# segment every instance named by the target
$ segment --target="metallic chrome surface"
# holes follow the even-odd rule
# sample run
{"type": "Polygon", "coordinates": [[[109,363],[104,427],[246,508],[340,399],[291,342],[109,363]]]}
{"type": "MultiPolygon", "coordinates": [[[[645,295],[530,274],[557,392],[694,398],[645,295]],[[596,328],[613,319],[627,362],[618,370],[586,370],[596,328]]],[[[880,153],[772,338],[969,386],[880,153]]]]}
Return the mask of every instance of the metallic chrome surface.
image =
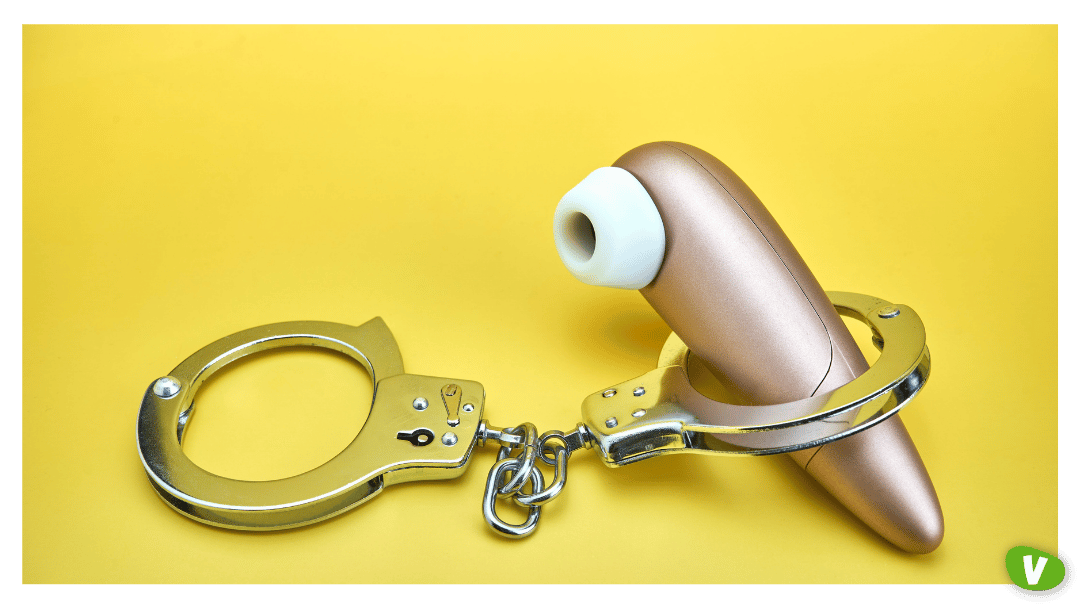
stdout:
{"type": "Polygon", "coordinates": [[[890,318],[897,315],[901,312],[897,307],[893,306],[888,306],[878,311],[878,316],[882,318],[890,318]]]}
{"type": "Polygon", "coordinates": [[[579,423],[574,431],[565,433],[555,430],[546,432],[539,437],[539,444],[538,457],[546,464],[550,466],[556,466],[554,450],[561,445],[570,455],[575,451],[583,448],[592,447],[591,435],[584,424],[579,423]],[[552,455],[548,457],[547,450],[552,449],[552,455]],[[557,445],[554,447],[548,447],[553,443],[557,445]]]}
{"type": "MultiPolygon", "coordinates": [[[[608,466],[618,466],[664,453],[767,454],[812,448],[869,429],[901,409],[922,386],[929,373],[929,355],[921,322],[912,309],[858,294],[831,292],[837,311],[868,323],[883,354],[871,369],[849,384],[808,399],[778,405],[744,406],[720,403],[704,397],[691,387],[685,370],[689,349],[673,334],[662,349],[658,370],[588,397],[582,407],[585,421],[569,432],[549,431],[540,436],[531,422],[498,431],[481,418],[485,391],[475,382],[404,374],[400,355],[391,332],[378,317],[359,327],[320,322],[278,323],[239,332],[204,347],[148,388],[139,414],[137,433],[138,450],[150,481],[161,498],[180,513],[209,525],[248,530],[275,530],[318,522],[364,503],[395,482],[455,478],[462,473],[474,446],[493,439],[500,447],[498,461],[488,474],[483,507],[484,517],[500,535],[519,539],[532,533],[538,524],[541,505],[553,500],[565,487],[568,458],[575,450],[593,446],[608,466]],[[334,458],[314,470],[286,479],[258,482],[229,479],[202,470],[185,457],[180,446],[199,386],[211,375],[241,357],[273,348],[298,345],[316,346],[340,351],[362,364],[374,380],[375,393],[368,420],[353,442],[334,458]],[[502,496],[530,509],[524,524],[507,524],[496,515],[493,501],[502,496]],[[536,458],[555,468],[553,482],[546,488],[536,458]],[[444,402],[444,410],[426,407],[436,394],[444,402]],[[433,431],[443,431],[441,442],[432,442],[433,431]]],[[[891,541],[918,550],[933,550],[923,539],[936,531],[927,529],[891,541]]],[[[842,494],[849,479],[824,473],[826,488],[842,494]],[[841,488],[829,486],[834,476],[841,488]]],[[[828,471],[841,471],[848,465],[820,455],[816,457],[828,471]]],[[[869,486],[855,497],[871,499],[883,491],[869,486]]]]}
{"type": "Polygon", "coordinates": [[[311,524],[344,512],[374,497],[386,486],[406,481],[456,478],[463,473],[482,419],[484,389],[476,382],[404,374],[401,357],[392,334],[379,317],[359,326],[309,321],[272,324],[245,330],[221,339],[196,352],[169,373],[180,384],[180,393],[169,399],[158,396],[151,385],[146,392],[138,415],[137,440],[139,453],[150,482],[161,498],[180,513],[210,525],[247,530],[274,530],[311,524]],[[244,356],[274,348],[289,346],[316,346],[341,352],[363,365],[373,379],[374,395],[369,417],[355,439],[333,459],[307,473],[284,479],[254,482],[225,478],[201,469],[183,454],[180,443],[193,411],[194,397],[201,383],[228,364],[244,356]],[[411,406],[417,394],[429,399],[439,398],[448,382],[460,387],[459,393],[477,406],[475,411],[462,416],[456,432],[469,439],[450,446],[433,441],[421,446],[395,438],[399,432],[409,433],[421,429],[441,432],[448,427],[446,416],[436,408],[418,411],[411,406]]]}
{"type": "Polygon", "coordinates": [[[447,415],[447,424],[452,427],[458,426],[459,420],[459,413],[462,395],[460,387],[455,384],[448,384],[441,389],[440,394],[442,398],[447,415]]]}
{"type": "Polygon", "coordinates": [[[568,443],[565,437],[561,432],[555,430],[546,432],[540,436],[538,442],[539,446],[538,453],[538,457],[546,464],[550,466],[554,466],[556,462],[555,458],[557,450],[565,450],[569,453],[568,443]],[[548,455],[549,451],[551,455],[548,455]]]}
{"type": "MultiPolygon", "coordinates": [[[[514,539],[526,537],[535,531],[540,515],[540,505],[530,505],[526,521],[519,525],[508,524],[499,517],[495,511],[495,501],[498,496],[498,487],[505,474],[509,472],[515,472],[521,468],[521,462],[513,457],[498,461],[492,468],[487,479],[482,507],[483,516],[495,532],[505,537],[514,539]]],[[[528,476],[532,483],[534,490],[545,486],[542,474],[537,468],[530,468],[528,472],[528,476]]]]}
{"type": "Polygon", "coordinates": [[[180,385],[175,378],[167,377],[162,377],[153,384],[153,391],[156,396],[164,399],[168,399],[176,395],[180,389],[180,385]]]}
{"type": "MultiPolygon", "coordinates": [[[[501,497],[518,492],[524,485],[528,479],[529,471],[535,468],[534,464],[537,452],[537,430],[534,424],[527,422],[513,429],[513,433],[521,432],[525,437],[521,447],[523,451],[518,459],[521,463],[510,480],[498,490],[501,497]]],[[[502,447],[499,452],[499,461],[504,459],[512,452],[510,447],[502,447]]]]}
{"type": "Polygon", "coordinates": [[[556,498],[565,485],[569,453],[564,443],[554,448],[555,476],[550,486],[539,488],[534,485],[533,493],[527,495],[519,494],[513,497],[513,501],[521,506],[529,507],[534,505],[540,506],[556,498]]]}
{"type": "MultiPolygon", "coordinates": [[[[519,436],[527,441],[516,445],[504,443],[499,451],[499,459],[489,472],[483,506],[485,518],[496,532],[510,538],[522,538],[532,533],[539,519],[541,506],[557,497],[565,487],[568,460],[572,451],[591,446],[591,436],[587,428],[579,423],[574,430],[566,433],[556,430],[547,431],[537,438],[534,425],[526,423],[512,429],[506,429],[510,437],[517,437],[513,433],[524,433],[519,436]],[[520,526],[512,526],[498,518],[494,511],[495,498],[505,498],[530,509],[526,522],[520,526]],[[525,493],[523,484],[515,489],[506,489],[511,485],[502,483],[506,473],[514,471],[515,477],[525,470],[531,483],[531,492],[525,493]],[[544,477],[536,466],[536,457],[556,469],[551,486],[544,487],[544,477]],[[516,458],[509,457],[511,452],[520,447],[521,451],[516,458]]],[[[478,432],[478,437],[495,439],[496,435],[487,428],[487,422],[483,421],[478,432]]]]}
{"type": "Polygon", "coordinates": [[[651,397],[606,399],[599,392],[587,397],[582,406],[584,421],[591,432],[597,451],[607,466],[619,466],[661,454],[687,452],[740,455],[773,454],[811,448],[846,437],[880,423],[903,407],[921,388],[929,375],[930,363],[923,325],[917,314],[907,306],[897,306],[901,314],[885,319],[875,314],[891,304],[875,297],[843,292],[828,293],[839,313],[865,321],[882,340],[883,350],[875,365],[850,383],[815,396],[784,404],[747,406],[722,403],[703,396],[691,386],[685,368],[689,350],[673,333],[660,353],[659,368],[615,387],[645,386],[651,397]],[[626,415],[627,422],[609,431],[607,421],[626,415]],[[635,419],[630,412],[644,408],[645,414],[635,419]]]}
{"type": "MultiPolygon", "coordinates": [[[[477,443],[480,447],[484,447],[489,439],[496,442],[503,448],[512,448],[521,446],[524,440],[524,435],[514,435],[509,428],[503,429],[492,428],[487,420],[482,420],[478,429],[477,443]]],[[[500,459],[504,458],[509,452],[509,449],[500,459]]]]}

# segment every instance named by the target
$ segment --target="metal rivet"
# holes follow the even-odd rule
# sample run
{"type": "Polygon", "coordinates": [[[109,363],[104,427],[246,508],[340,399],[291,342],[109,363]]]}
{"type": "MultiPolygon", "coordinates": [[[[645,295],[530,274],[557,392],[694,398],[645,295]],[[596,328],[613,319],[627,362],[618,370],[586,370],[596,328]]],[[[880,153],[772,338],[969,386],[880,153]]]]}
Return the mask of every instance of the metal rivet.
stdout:
{"type": "Polygon", "coordinates": [[[441,439],[443,444],[447,446],[452,446],[456,444],[459,438],[452,432],[448,432],[443,435],[441,439]]]}
{"type": "Polygon", "coordinates": [[[412,404],[413,408],[419,411],[425,410],[428,406],[428,402],[424,397],[419,397],[414,400],[412,404]]]}
{"type": "Polygon", "coordinates": [[[167,399],[172,397],[178,393],[180,389],[180,385],[173,377],[161,377],[153,384],[153,391],[155,395],[161,398],[167,399]]]}
{"type": "Polygon", "coordinates": [[[888,306],[878,311],[878,316],[881,318],[891,318],[897,316],[900,312],[899,308],[895,306],[888,306]]]}
{"type": "Polygon", "coordinates": [[[474,410],[474,406],[470,403],[466,403],[462,408],[464,412],[468,413],[473,411],[474,410]]]}
{"type": "Polygon", "coordinates": [[[633,390],[633,395],[637,397],[644,395],[646,391],[644,387],[638,387],[633,390]]]}
{"type": "Polygon", "coordinates": [[[612,428],[616,427],[618,423],[617,418],[613,417],[609,417],[605,422],[605,423],[608,428],[612,428]]]}
{"type": "Polygon", "coordinates": [[[617,390],[612,388],[613,389],[608,389],[603,392],[602,395],[605,398],[609,398],[614,396],[617,394],[617,390]]]}
{"type": "Polygon", "coordinates": [[[637,409],[632,413],[632,417],[639,418],[645,415],[646,411],[643,409],[637,409]]]}

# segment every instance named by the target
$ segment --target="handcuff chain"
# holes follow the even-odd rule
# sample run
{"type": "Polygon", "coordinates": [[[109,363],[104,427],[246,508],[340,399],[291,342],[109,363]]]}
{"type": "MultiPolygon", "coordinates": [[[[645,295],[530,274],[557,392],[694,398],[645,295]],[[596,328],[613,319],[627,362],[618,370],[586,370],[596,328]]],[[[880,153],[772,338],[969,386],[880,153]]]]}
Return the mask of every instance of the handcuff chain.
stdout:
{"type": "Polygon", "coordinates": [[[524,538],[534,531],[539,519],[541,506],[556,498],[565,486],[568,458],[573,451],[591,445],[591,435],[584,424],[578,424],[574,431],[566,433],[555,430],[546,432],[538,437],[535,425],[527,423],[500,431],[491,429],[485,419],[478,430],[478,445],[483,446],[489,438],[497,441],[500,446],[497,461],[489,471],[483,503],[483,514],[489,525],[499,534],[508,538],[524,538]],[[495,498],[507,499],[529,510],[526,521],[519,525],[507,524],[495,512],[495,498]],[[550,485],[546,485],[543,474],[536,465],[537,457],[546,464],[555,468],[555,476],[550,485]],[[530,492],[523,491],[527,483],[530,487],[530,492]]]}

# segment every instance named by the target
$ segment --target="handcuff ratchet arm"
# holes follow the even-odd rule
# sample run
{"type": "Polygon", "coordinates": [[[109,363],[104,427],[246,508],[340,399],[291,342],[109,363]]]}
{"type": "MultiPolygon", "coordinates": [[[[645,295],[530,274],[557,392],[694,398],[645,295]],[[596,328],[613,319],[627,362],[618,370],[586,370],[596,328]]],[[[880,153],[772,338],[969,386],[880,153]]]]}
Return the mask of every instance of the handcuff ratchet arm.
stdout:
{"type": "Polygon", "coordinates": [[[832,391],[790,403],[771,405],[734,405],[709,399],[692,387],[687,374],[688,347],[672,333],[660,354],[659,367],[640,377],[589,395],[582,405],[584,421],[592,435],[595,449],[607,466],[617,467],[662,454],[687,452],[732,455],[766,455],[802,450],[837,440],[880,423],[906,405],[925,384],[931,367],[922,321],[911,308],[861,294],[842,292],[827,292],[839,314],[865,321],[873,332],[875,346],[882,350],[880,357],[869,370],[851,382],[832,391]]]}
{"type": "Polygon", "coordinates": [[[406,481],[446,479],[461,475],[471,453],[483,413],[484,389],[478,382],[404,374],[402,360],[394,337],[380,317],[358,327],[328,322],[303,321],[272,324],[241,331],[221,339],[201,349],[147,389],[139,413],[137,428],[138,450],[148,477],[160,497],[181,514],[211,525],[244,530],[275,530],[315,523],[355,507],[377,495],[385,486],[406,481]],[[317,468],[297,476],[269,481],[244,481],[219,476],[202,469],[185,456],[181,448],[182,434],[192,414],[196,390],[209,376],[235,360],[260,351],[287,346],[314,346],[336,350],[358,361],[372,376],[374,395],[370,413],[361,431],[341,453],[317,468]],[[444,389],[457,385],[463,406],[453,419],[441,405],[444,389]],[[432,407],[417,408],[420,399],[432,407]],[[172,390],[160,390],[163,380],[172,390]],[[420,441],[414,433],[425,430],[420,441]]]}

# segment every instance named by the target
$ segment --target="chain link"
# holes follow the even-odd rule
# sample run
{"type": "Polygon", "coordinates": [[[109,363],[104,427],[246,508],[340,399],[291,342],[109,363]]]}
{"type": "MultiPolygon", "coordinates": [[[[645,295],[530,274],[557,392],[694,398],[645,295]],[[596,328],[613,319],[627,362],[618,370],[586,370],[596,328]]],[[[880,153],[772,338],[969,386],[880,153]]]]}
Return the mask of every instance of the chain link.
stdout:
{"type": "Polygon", "coordinates": [[[500,446],[497,460],[488,475],[483,503],[483,513],[486,520],[497,533],[508,538],[524,538],[534,531],[539,520],[541,506],[556,498],[565,487],[568,458],[572,452],[583,447],[591,446],[591,435],[583,423],[567,433],[555,430],[546,432],[538,437],[535,425],[527,423],[500,431],[490,429],[486,420],[481,423],[478,435],[480,447],[490,439],[497,441],[500,446]],[[517,525],[506,523],[495,512],[495,498],[508,499],[529,510],[525,522],[517,525]],[[545,485],[544,476],[535,463],[538,458],[556,470],[551,485],[545,485]],[[527,484],[530,491],[524,492],[527,484]]]}
{"type": "MultiPolygon", "coordinates": [[[[519,447],[522,451],[518,458],[519,465],[510,480],[498,490],[498,496],[504,498],[513,494],[519,494],[529,477],[531,471],[535,469],[535,462],[537,450],[537,429],[533,423],[525,423],[509,431],[516,435],[523,435],[523,442],[519,447]]],[[[508,458],[510,454],[515,448],[504,446],[499,449],[498,461],[502,461],[508,458]]],[[[534,491],[538,490],[534,483],[534,491]]]]}

